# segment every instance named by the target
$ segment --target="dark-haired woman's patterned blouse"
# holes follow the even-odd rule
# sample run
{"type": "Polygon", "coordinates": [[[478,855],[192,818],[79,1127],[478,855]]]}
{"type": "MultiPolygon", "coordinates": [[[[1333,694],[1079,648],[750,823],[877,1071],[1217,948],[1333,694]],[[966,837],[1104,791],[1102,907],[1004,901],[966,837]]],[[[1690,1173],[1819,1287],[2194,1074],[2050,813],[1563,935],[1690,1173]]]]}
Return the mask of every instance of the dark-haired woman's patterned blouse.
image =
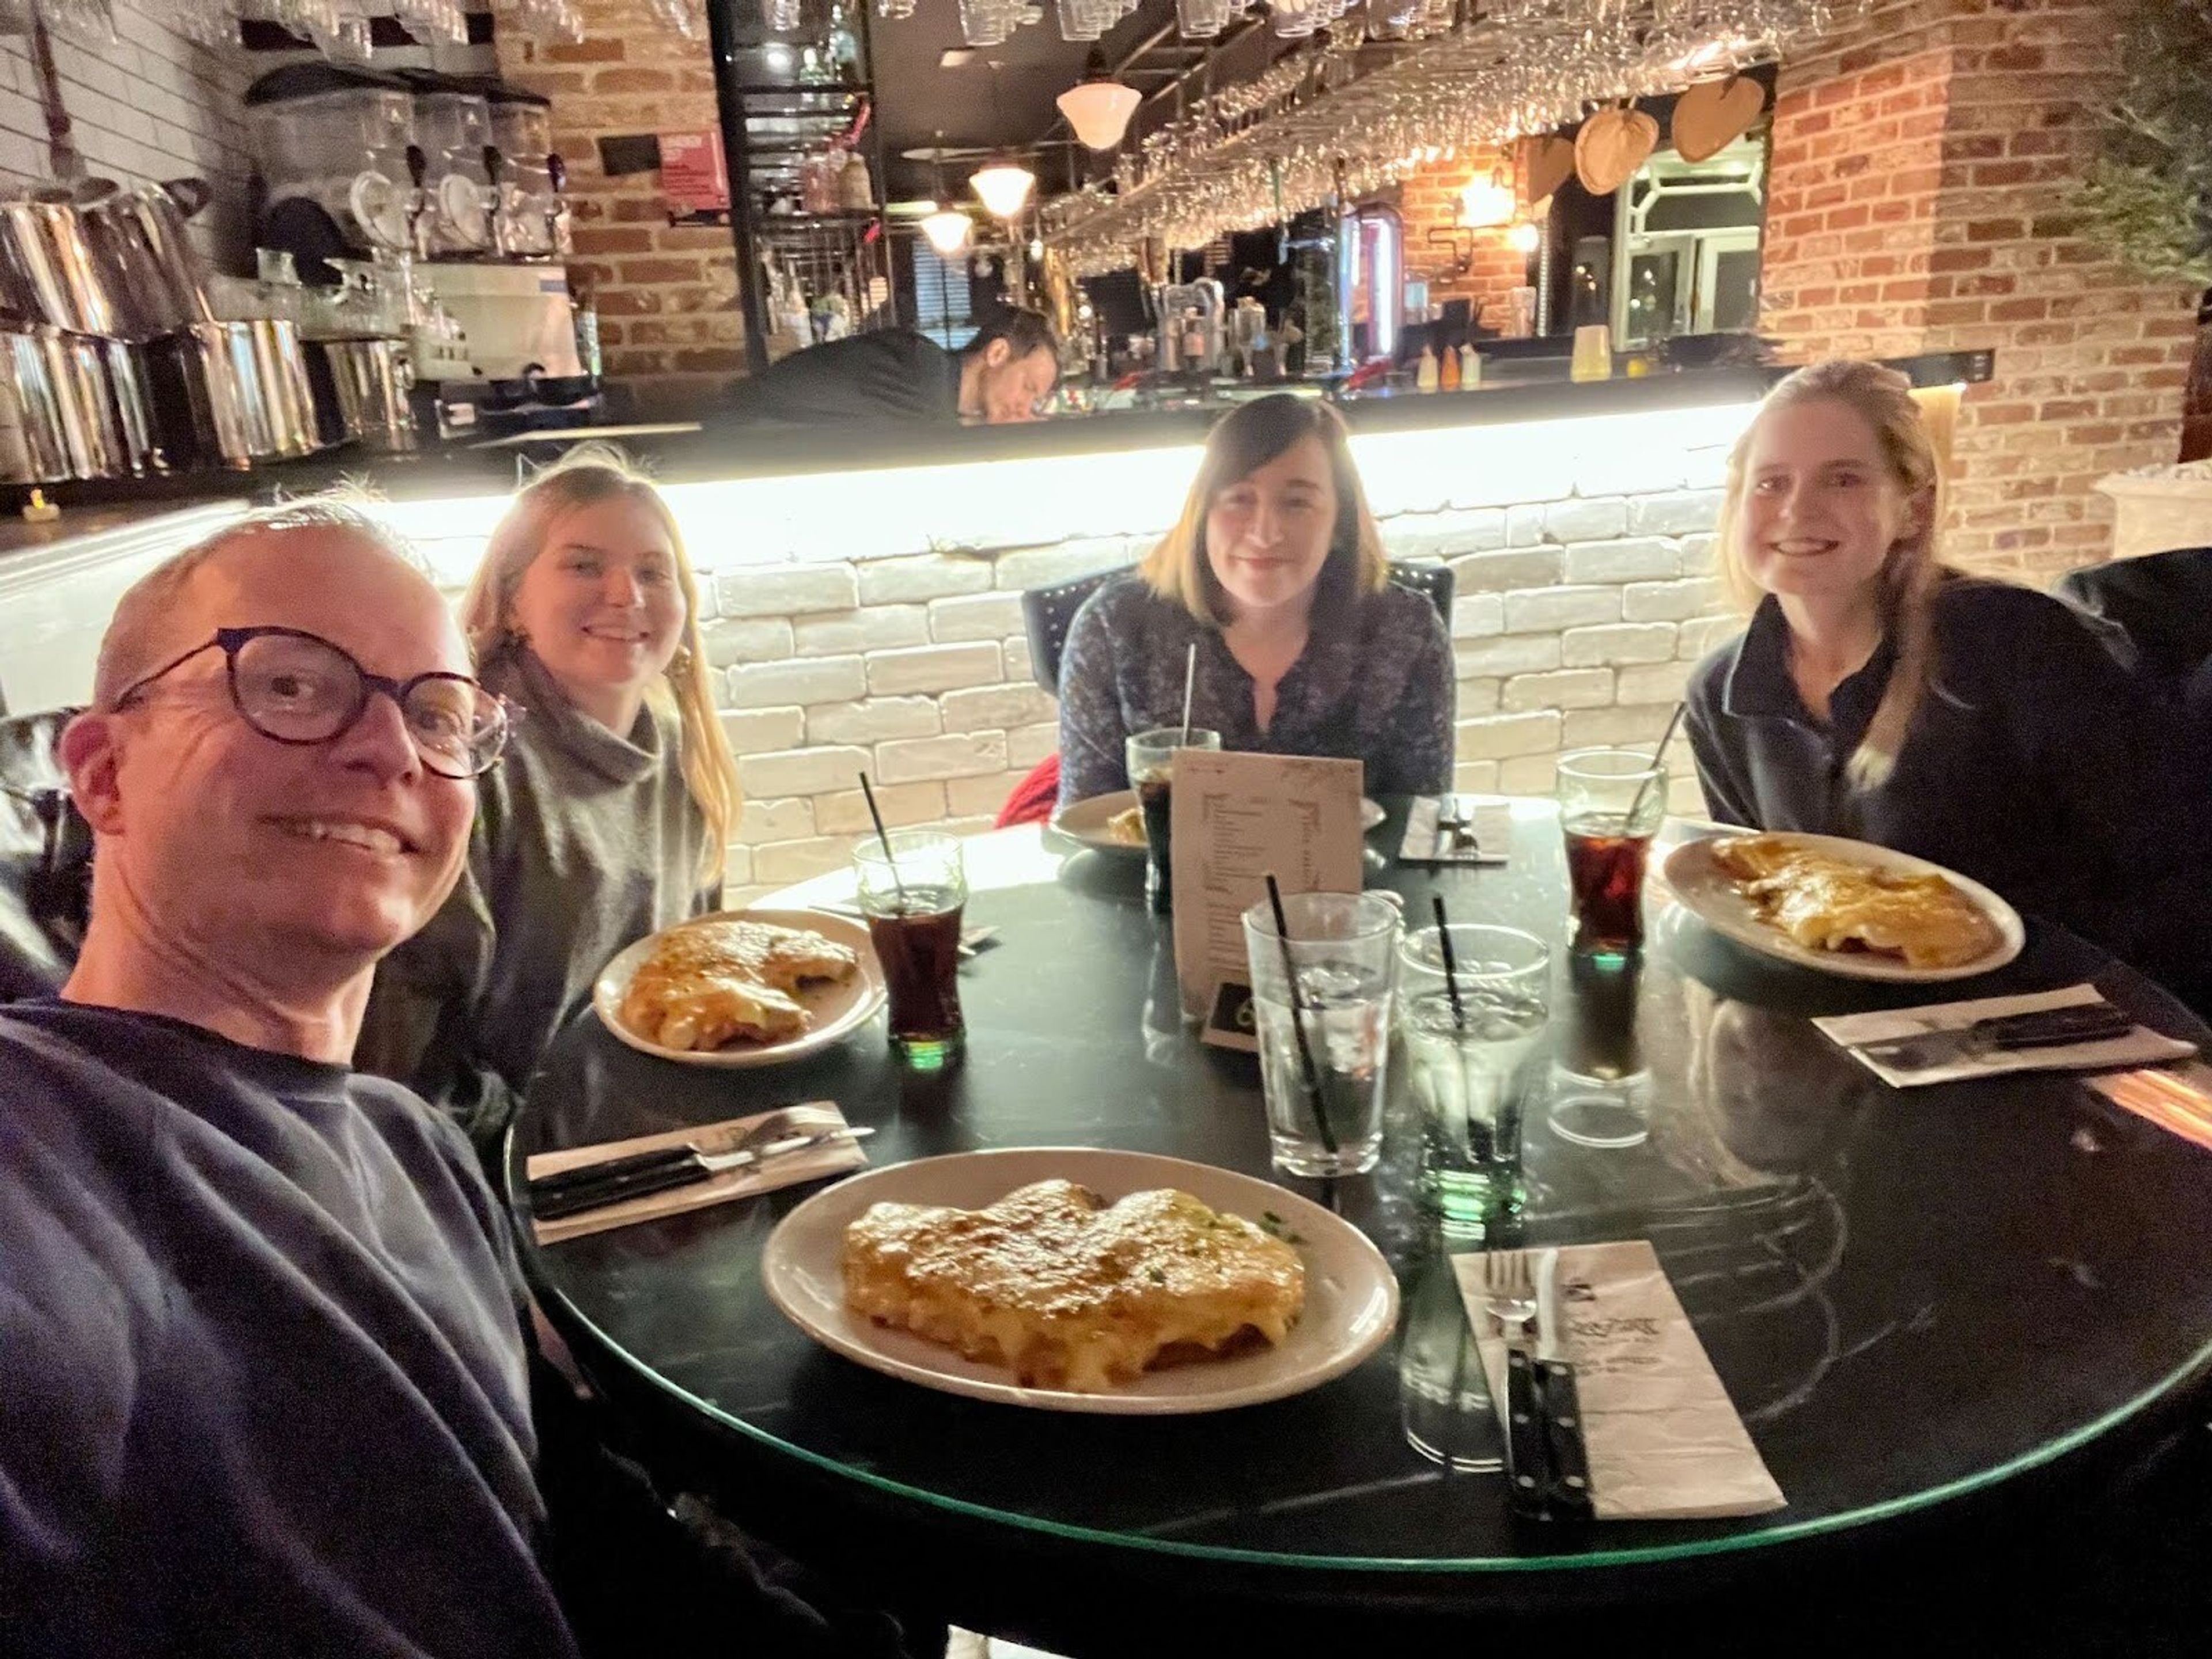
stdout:
{"type": "Polygon", "coordinates": [[[1362,760],[1366,794],[1434,793],[1451,787],[1456,678],[1443,620],[1426,597],[1395,586],[1358,598],[1333,612],[1316,611],[1306,648],[1279,682],[1273,719],[1263,732],[1255,719],[1253,679],[1230,652],[1218,629],[1157,595],[1133,573],[1109,580],[1082,605],[1071,625],[1061,659],[1060,700],[1060,800],[1064,803],[1126,788],[1125,741],[1129,734],[1181,722],[1187,647],[1199,642],[1192,722],[1218,732],[1226,750],[1362,760]]]}

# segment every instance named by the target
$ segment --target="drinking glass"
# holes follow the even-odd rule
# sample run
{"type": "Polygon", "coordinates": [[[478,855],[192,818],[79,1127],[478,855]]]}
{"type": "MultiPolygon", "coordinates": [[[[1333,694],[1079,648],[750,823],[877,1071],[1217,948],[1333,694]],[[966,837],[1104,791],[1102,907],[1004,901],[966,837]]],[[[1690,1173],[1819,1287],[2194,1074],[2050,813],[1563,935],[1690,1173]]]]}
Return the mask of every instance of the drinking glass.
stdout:
{"type": "Polygon", "coordinates": [[[1442,936],[1434,926],[1408,935],[1401,951],[1401,1020],[1413,1093],[1423,1124],[1422,1194],[1449,1235],[1480,1234],[1496,1221],[1519,1213],[1524,1197],[1521,1164],[1522,1133],[1528,1104],[1543,1079],[1540,1058],[1549,1017],[1551,954],[1541,940],[1516,928],[1482,924],[1454,924],[1449,929],[1454,970],[1448,986],[1442,936]]]}
{"type": "Polygon", "coordinates": [[[1566,754],[1559,761],[1557,787],[1570,880],[1575,950],[1620,955],[1638,949],[1643,942],[1642,890],[1650,844],[1665,816],[1668,775],[1655,757],[1633,750],[1594,748],[1566,754]]]}
{"type": "Polygon", "coordinates": [[[1379,1161],[1400,912],[1376,894],[1310,893],[1283,897],[1287,940],[1278,932],[1272,906],[1264,900],[1246,911],[1243,918],[1254,998],[1263,1088],[1273,1163],[1287,1173],[1309,1178],[1364,1174],[1379,1161]]]}
{"type": "Polygon", "coordinates": [[[1215,751],[1222,746],[1218,731],[1174,726],[1154,729],[1129,737],[1125,744],[1126,769],[1142,811],[1147,852],[1146,894],[1153,912],[1166,913],[1172,909],[1171,823],[1172,780],[1176,751],[1184,749],[1215,751]]]}
{"type": "Polygon", "coordinates": [[[859,898],[888,988],[891,1047],[907,1066],[923,1072],[940,1069],[960,1054],[965,1041],[957,976],[963,914],[968,891],[961,843],[952,836],[933,831],[905,830],[860,842],[854,848],[859,898]]]}
{"type": "Polygon", "coordinates": [[[1559,1034],[1554,1047],[1548,1119],[1553,1135],[1573,1144],[1597,1150],[1620,1150],[1642,1145],[1648,1139],[1655,1085],[1641,1051],[1637,1023],[1641,957],[1575,953],[1568,963],[1566,996],[1559,1009],[1559,1034]]]}
{"type": "Polygon", "coordinates": [[[1233,9],[1232,0],[1176,0],[1180,33],[1184,39],[1212,39],[1218,36],[1227,25],[1233,9]]]}

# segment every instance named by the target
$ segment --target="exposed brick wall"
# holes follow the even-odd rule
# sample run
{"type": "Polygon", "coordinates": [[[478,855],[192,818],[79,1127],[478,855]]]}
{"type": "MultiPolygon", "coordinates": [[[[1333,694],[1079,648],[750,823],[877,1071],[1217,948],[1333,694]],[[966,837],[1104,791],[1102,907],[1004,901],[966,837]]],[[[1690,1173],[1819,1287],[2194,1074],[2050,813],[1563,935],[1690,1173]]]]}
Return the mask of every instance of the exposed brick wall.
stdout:
{"type": "Polygon", "coordinates": [[[2095,141],[2090,112],[2114,75],[2109,9],[2081,0],[1917,0],[1881,7],[1849,36],[1782,69],[1761,324],[1805,356],[1994,348],[1996,378],[1968,392],[1958,418],[1946,554],[1967,566],[2038,580],[2110,555],[2110,503],[2091,488],[2106,472],[2174,458],[2193,329],[2194,290],[2137,278],[2078,232],[2065,200],[2095,141]]]}
{"type": "MultiPolygon", "coordinates": [[[[1456,151],[1419,166],[1400,186],[1399,206],[1405,227],[1407,267],[1412,276],[1429,281],[1431,302],[1462,297],[1474,302],[1474,318],[1496,330],[1510,317],[1510,293],[1528,281],[1526,257],[1508,245],[1505,227],[1471,231],[1456,227],[1460,192],[1473,178],[1488,175],[1500,162],[1499,152],[1492,148],[1456,151]],[[1457,237],[1457,246],[1472,246],[1472,262],[1468,271],[1454,271],[1455,247],[1442,238],[1457,237]]],[[[1509,161],[1504,173],[1509,182],[1514,174],[1509,161]]]]}
{"type": "Polygon", "coordinates": [[[586,37],[574,44],[537,40],[515,21],[512,0],[500,0],[497,37],[503,78],[553,99],[553,144],[568,163],[575,213],[575,258],[570,279],[597,301],[606,374],[642,417],[679,418],[698,414],[744,366],[744,325],[738,304],[734,253],[726,228],[670,226],[656,171],[607,178],[595,142],[599,137],[710,128],[718,121],[712,69],[706,44],[685,40],[660,23],[642,0],[580,0],[586,37]]]}
{"type": "MultiPolygon", "coordinates": [[[[239,54],[215,52],[184,38],[155,0],[117,0],[114,9],[118,43],[95,52],[58,33],[52,46],[64,106],[71,119],[73,140],[90,173],[134,185],[195,174],[207,179],[217,191],[210,209],[193,223],[193,234],[204,253],[226,270],[242,272],[248,267],[251,235],[246,219],[246,187],[252,161],[240,100],[250,76],[239,54]]],[[[0,36],[0,183],[20,184],[51,176],[48,137],[27,37],[0,36]]]]}

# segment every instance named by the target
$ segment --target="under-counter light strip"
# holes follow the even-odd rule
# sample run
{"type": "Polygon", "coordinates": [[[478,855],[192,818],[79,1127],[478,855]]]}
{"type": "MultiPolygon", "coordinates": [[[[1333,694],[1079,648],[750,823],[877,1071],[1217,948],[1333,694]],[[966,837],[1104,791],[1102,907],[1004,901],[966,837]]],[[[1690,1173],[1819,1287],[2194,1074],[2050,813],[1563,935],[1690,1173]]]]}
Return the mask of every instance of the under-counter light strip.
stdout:
{"type": "MultiPolygon", "coordinates": [[[[868,560],[938,550],[996,551],[1085,538],[1157,534],[1175,520],[1200,459],[1200,445],[1189,442],[1103,454],[1061,455],[676,483],[663,489],[696,562],[707,568],[868,560]]],[[[1353,435],[1351,447],[1373,511],[1383,517],[1709,486],[1718,480],[1720,458],[1752,416],[1754,402],[1697,408],[1353,435]]],[[[487,538],[507,498],[487,495],[392,503],[383,511],[403,535],[459,551],[487,538]]]]}

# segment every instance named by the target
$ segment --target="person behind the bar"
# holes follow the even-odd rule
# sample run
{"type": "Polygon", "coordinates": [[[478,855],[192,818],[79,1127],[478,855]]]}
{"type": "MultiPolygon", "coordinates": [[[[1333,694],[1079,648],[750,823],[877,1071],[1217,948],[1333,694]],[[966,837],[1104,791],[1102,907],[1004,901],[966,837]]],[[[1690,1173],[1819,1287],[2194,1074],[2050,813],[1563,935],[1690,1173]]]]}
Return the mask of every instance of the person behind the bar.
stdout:
{"type": "Polygon", "coordinates": [[[1427,598],[1390,583],[1381,541],[1351,459],[1344,422],[1326,404],[1279,393],[1246,404],[1214,425],[1178,523],[1133,571],[1111,578],[1085,601],[1070,624],[1060,668],[1059,799],[1066,803],[1127,787],[1124,741],[1129,734],[1182,721],[1188,647],[1198,643],[1192,724],[1218,732],[1226,750],[1360,758],[1368,794],[1436,793],[1451,785],[1455,697],[1455,665],[1443,619],[1427,598]]]}
{"type": "Polygon", "coordinates": [[[733,386],[714,424],[775,424],[811,427],[899,423],[949,426],[965,422],[996,424],[1036,420],[1059,380],[1059,343],[1046,319],[1035,311],[1007,307],[985,320],[959,352],[949,351],[915,330],[899,328],[871,331],[797,351],[733,386]]]}
{"type": "Polygon", "coordinates": [[[2203,825],[2179,714],[2133,678],[2080,615],[2055,598],[1947,568],[1936,550],[1941,507],[1937,456],[1904,375],[1869,362],[1827,362],[1797,371],[1775,387],[1731,453],[1716,548],[1723,585],[1750,616],[1748,630],[1701,664],[1688,690],[1687,729],[1709,811],[1730,824],[1851,836],[1923,857],[1989,885],[2015,905],[2088,936],[2195,1000],[2202,994],[2203,825]]]}
{"type": "Polygon", "coordinates": [[[597,974],[627,944],[720,904],[726,842],[741,811],[736,768],[717,716],[699,623],[697,586],[677,525],[656,489],[610,451],[591,451],[542,472],[520,491],[495,530],[462,605],[462,622],[485,684],[523,711],[501,764],[481,781],[477,820],[462,880],[431,925],[387,957],[378,972],[356,1064],[410,1084],[453,1113],[481,1148],[494,1145],[551,1037],[589,999],[597,974]]]}

